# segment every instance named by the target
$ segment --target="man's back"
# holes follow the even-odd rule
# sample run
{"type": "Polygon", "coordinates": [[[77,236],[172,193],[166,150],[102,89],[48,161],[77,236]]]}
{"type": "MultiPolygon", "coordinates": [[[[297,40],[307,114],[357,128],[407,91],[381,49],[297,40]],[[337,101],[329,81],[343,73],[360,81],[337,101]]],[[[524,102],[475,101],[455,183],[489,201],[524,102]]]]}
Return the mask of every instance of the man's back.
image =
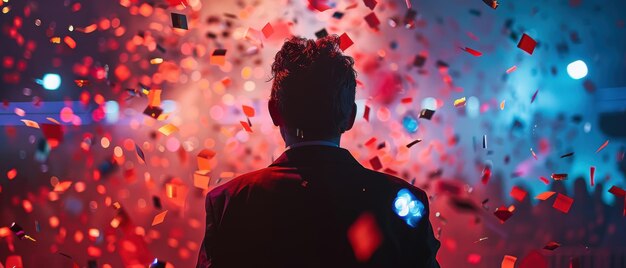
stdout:
{"type": "Polygon", "coordinates": [[[428,217],[428,205],[425,193],[398,178],[363,168],[346,149],[320,145],[313,145],[289,149],[267,168],[240,176],[210,192],[206,197],[207,227],[197,267],[438,267],[435,257],[440,244],[434,237],[428,217]],[[426,206],[423,217],[415,227],[411,227],[393,210],[398,191],[406,188],[426,206]]]}

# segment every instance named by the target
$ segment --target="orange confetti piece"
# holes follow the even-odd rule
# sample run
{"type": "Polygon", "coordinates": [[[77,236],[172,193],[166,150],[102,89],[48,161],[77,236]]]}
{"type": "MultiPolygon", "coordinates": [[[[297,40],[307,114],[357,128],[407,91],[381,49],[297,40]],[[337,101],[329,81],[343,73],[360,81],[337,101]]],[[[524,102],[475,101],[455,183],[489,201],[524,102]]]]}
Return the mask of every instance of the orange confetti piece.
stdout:
{"type": "Polygon", "coordinates": [[[503,110],[504,110],[505,104],[505,100],[503,100],[500,104],[500,109],[503,110]]]}
{"type": "Polygon", "coordinates": [[[178,131],[179,129],[175,126],[172,124],[168,124],[159,128],[158,131],[166,136],[168,136],[173,133],[178,131]]]}
{"type": "Polygon", "coordinates": [[[97,31],[97,26],[96,24],[92,24],[82,28],[76,28],[76,31],[80,32],[87,33],[87,34],[95,31],[96,29],[97,31]]]}
{"type": "Polygon", "coordinates": [[[541,200],[544,201],[546,200],[555,194],[555,192],[551,191],[547,191],[542,193],[541,193],[536,196],[535,195],[535,199],[541,200]]]}
{"type": "Polygon", "coordinates": [[[13,180],[17,175],[17,170],[14,168],[12,169],[7,172],[7,176],[9,180],[13,180]]]}
{"type": "Polygon", "coordinates": [[[199,170],[194,173],[194,186],[201,189],[206,190],[210,189],[209,188],[210,177],[209,176],[209,170],[199,170]]]}
{"type": "Polygon", "coordinates": [[[163,61],[163,58],[161,58],[157,57],[157,58],[150,59],[150,64],[153,64],[154,65],[163,63],[164,59],[163,61]]]}
{"type": "Polygon", "coordinates": [[[201,170],[210,170],[210,160],[217,154],[213,151],[208,149],[203,149],[202,151],[198,153],[197,158],[198,169],[201,170]]]}
{"type": "Polygon", "coordinates": [[[602,150],[608,145],[609,141],[610,140],[606,140],[596,151],[596,153],[600,152],[602,150]]]}
{"type": "Polygon", "coordinates": [[[56,119],[49,117],[46,118],[46,119],[58,125],[60,125],[60,121],[59,123],[56,119]]]}
{"type": "Polygon", "coordinates": [[[242,105],[242,107],[244,114],[248,117],[254,117],[255,113],[255,111],[253,107],[245,105],[242,105]]]}
{"type": "Polygon", "coordinates": [[[74,39],[69,36],[65,36],[63,41],[64,41],[65,44],[72,49],[76,48],[77,43],[76,42],[74,39]]]}
{"type": "Polygon", "coordinates": [[[517,257],[509,255],[505,255],[501,264],[501,268],[513,268],[515,267],[515,263],[517,259],[517,257]]]}
{"type": "Polygon", "coordinates": [[[168,211],[169,210],[166,210],[156,215],[153,219],[151,226],[154,226],[162,223],[163,222],[168,211]]]}
{"type": "Polygon", "coordinates": [[[60,44],[61,40],[61,38],[59,37],[52,37],[50,40],[50,42],[56,44],[60,44]]]}
{"type": "Polygon", "coordinates": [[[60,182],[54,186],[54,190],[52,191],[59,192],[64,192],[72,185],[72,181],[62,181],[64,182],[60,182]]]}
{"type": "Polygon", "coordinates": [[[162,90],[160,89],[150,89],[149,93],[148,94],[149,103],[148,104],[149,106],[158,107],[161,105],[161,96],[162,90]]]}
{"type": "Polygon", "coordinates": [[[38,123],[34,121],[30,120],[23,119],[21,120],[26,126],[39,129],[40,128],[38,123]]]}

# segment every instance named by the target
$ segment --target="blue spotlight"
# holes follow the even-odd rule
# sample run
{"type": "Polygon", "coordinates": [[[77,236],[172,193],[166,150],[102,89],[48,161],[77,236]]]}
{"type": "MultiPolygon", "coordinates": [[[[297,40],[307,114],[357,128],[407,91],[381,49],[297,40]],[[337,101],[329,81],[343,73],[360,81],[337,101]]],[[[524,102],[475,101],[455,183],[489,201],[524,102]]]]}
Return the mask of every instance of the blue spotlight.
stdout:
{"type": "Polygon", "coordinates": [[[570,77],[577,80],[583,78],[587,75],[588,71],[588,70],[587,66],[584,61],[580,60],[577,60],[567,65],[567,72],[570,77]]]}
{"type": "Polygon", "coordinates": [[[61,81],[61,77],[57,74],[49,73],[44,75],[42,79],[38,81],[46,90],[56,90],[60,87],[61,81]]]}
{"type": "Polygon", "coordinates": [[[402,123],[403,125],[406,130],[410,133],[414,133],[417,131],[418,127],[418,122],[413,115],[407,115],[403,118],[402,123]]]}

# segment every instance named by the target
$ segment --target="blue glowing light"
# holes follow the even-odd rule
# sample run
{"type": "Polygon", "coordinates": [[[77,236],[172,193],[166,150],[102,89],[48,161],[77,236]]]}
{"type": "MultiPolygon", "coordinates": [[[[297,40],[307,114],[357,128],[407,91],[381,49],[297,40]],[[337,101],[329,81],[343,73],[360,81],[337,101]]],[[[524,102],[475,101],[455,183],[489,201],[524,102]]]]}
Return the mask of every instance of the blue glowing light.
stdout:
{"type": "Polygon", "coordinates": [[[584,78],[587,74],[588,73],[588,69],[584,61],[580,60],[577,60],[567,65],[567,72],[569,76],[573,79],[579,79],[584,78]]]}
{"type": "Polygon", "coordinates": [[[41,80],[41,85],[47,90],[57,90],[60,86],[61,82],[61,78],[58,74],[48,73],[49,74],[45,74],[41,80]]]}
{"type": "Polygon", "coordinates": [[[118,121],[119,117],[119,104],[115,101],[111,100],[106,102],[104,106],[105,114],[105,119],[107,123],[114,123],[118,121]]]}
{"type": "Polygon", "coordinates": [[[424,204],[415,197],[408,189],[404,188],[399,191],[396,198],[394,202],[394,209],[397,215],[404,219],[410,227],[416,227],[419,222],[423,216],[424,210],[425,209],[424,204]]]}
{"type": "Polygon", "coordinates": [[[414,118],[416,117],[409,115],[407,115],[403,118],[402,123],[402,124],[406,130],[410,133],[414,133],[417,131],[418,127],[418,121],[414,118]]]}

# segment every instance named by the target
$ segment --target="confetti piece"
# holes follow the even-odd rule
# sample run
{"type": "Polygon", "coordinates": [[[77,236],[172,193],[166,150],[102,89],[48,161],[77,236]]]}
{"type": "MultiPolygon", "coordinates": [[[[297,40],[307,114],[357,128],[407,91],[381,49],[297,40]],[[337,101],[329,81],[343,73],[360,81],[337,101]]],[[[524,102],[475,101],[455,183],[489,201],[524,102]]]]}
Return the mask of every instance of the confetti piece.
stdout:
{"type": "Polygon", "coordinates": [[[188,30],[188,28],[187,19],[185,15],[176,13],[171,13],[171,16],[172,26],[175,28],[181,29],[188,30]]]}
{"type": "Polygon", "coordinates": [[[312,10],[316,10],[320,12],[322,12],[331,8],[326,2],[326,0],[308,0],[309,8],[312,10]]]}
{"type": "Polygon", "coordinates": [[[565,195],[559,193],[556,198],[553,204],[553,208],[554,208],[564,213],[568,213],[573,203],[573,199],[565,195]]]}
{"type": "Polygon", "coordinates": [[[244,113],[247,117],[254,117],[255,113],[255,111],[253,107],[245,105],[242,105],[242,109],[244,113]]]}
{"type": "Polygon", "coordinates": [[[522,36],[522,37],[517,46],[519,48],[531,55],[532,55],[537,43],[535,40],[528,35],[524,33],[522,36]]]}
{"type": "Polygon", "coordinates": [[[475,243],[481,242],[488,239],[488,237],[481,237],[483,238],[478,238],[480,239],[474,242],[475,243]]]}
{"type": "Polygon", "coordinates": [[[476,57],[478,57],[482,56],[482,53],[478,51],[468,47],[463,48],[461,49],[476,57]]]}
{"type": "Polygon", "coordinates": [[[618,197],[626,197],[626,191],[623,189],[614,185],[607,191],[618,197]]]}
{"type": "Polygon", "coordinates": [[[144,153],[139,146],[135,143],[134,146],[135,144],[135,149],[138,157],[143,161],[141,162],[145,164],[145,158],[144,153]]]}
{"type": "Polygon", "coordinates": [[[247,123],[249,122],[241,121],[240,122],[241,124],[246,131],[251,133],[253,132],[249,124],[247,123]]]}
{"type": "Polygon", "coordinates": [[[347,234],[349,240],[357,261],[362,262],[367,262],[381,244],[383,240],[383,237],[375,218],[371,213],[367,212],[361,214],[349,228],[347,234]]]}
{"type": "Polygon", "coordinates": [[[50,117],[46,117],[47,120],[54,123],[58,125],[60,125],[60,121],[59,123],[56,119],[50,117]]]}
{"type": "Polygon", "coordinates": [[[405,146],[408,148],[409,148],[418,143],[422,141],[421,139],[417,139],[415,140],[405,146]]]}
{"type": "MultiPolygon", "coordinates": [[[[501,268],[513,268],[515,267],[515,263],[517,259],[517,257],[509,255],[505,255],[501,264],[501,268]]],[[[483,0],[485,1],[487,0],[483,0]]]]}
{"type": "Polygon", "coordinates": [[[316,32],[315,33],[316,38],[318,39],[328,36],[328,32],[324,28],[316,32]]]}
{"type": "Polygon", "coordinates": [[[496,0],[483,0],[484,3],[490,7],[494,9],[498,9],[497,8],[499,5],[498,1],[496,0]]]}
{"type": "Polygon", "coordinates": [[[522,202],[525,197],[526,197],[527,193],[526,191],[519,187],[515,186],[514,186],[511,191],[510,194],[513,198],[520,202],[522,202]]]}
{"type": "Polygon", "coordinates": [[[158,57],[150,59],[150,64],[151,64],[155,65],[160,64],[164,62],[163,58],[158,57]]]}
{"type": "Polygon", "coordinates": [[[367,104],[364,109],[364,113],[363,118],[367,121],[369,122],[370,107],[367,104]]]}
{"type": "Polygon", "coordinates": [[[177,127],[172,124],[168,124],[159,128],[158,131],[166,136],[168,136],[173,133],[178,131],[179,130],[178,127],[177,127]]]}
{"type": "Polygon", "coordinates": [[[40,128],[38,123],[34,121],[25,119],[21,119],[20,121],[21,121],[27,126],[32,128],[36,128],[38,129],[40,128]]]}
{"type": "Polygon", "coordinates": [[[372,167],[372,169],[376,170],[380,170],[382,168],[382,164],[378,156],[375,156],[369,160],[369,162],[372,167]]]}
{"type": "Polygon", "coordinates": [[[483,169],[481,177],[481,181],[483,184],[487,184],[490,179],[491,175],[491,167],[489,166],[487,166],[483,169]]]}
{"type": "Polygon", "coordinates": [[[7,173],[7,177],[9,180],[13,180],[17,175],[17,170],[14,168],[10,170],[7,173]]]}
{"type": "Polygon", "coordinates": [[[364,18],[367,23],[368,23],[369,27],[374,29],[377,30],[378,30],[378,26],[380,25],[380,21],[374,12],[372,12],[365,16],[364,18]]]}
{"type": "Polygon", "coordinates": [[[416,56],[413,61],[413,66],[415,66],[419,68],[423,67],[423,66],[425,63],[427,58],[425,56],[421,55],[416,55],[416,56]]]}
{"type": "Polygon", "coordinates": [[[531,99],[531,103],[533,103],[535,100],[537,96],[539,89],[537,89],[533,95],[531,99]]]}
{"type": "Polygon", "coordinates": [[[194,186],[201,189],[206,190],[210,189],[209,188],[210,177],[209,176],[209,170],[199,170],[194,172],[194,186]]]}
{"type": "Polygon", "coordinates": [[[340,36],[339,41],[339,46],[342,51],[344,51],[353,45],[353,41],[351,39],[346,33],[344,33],[340,36]]]}
{"type": "Polygon", "coordinates": [[[26,112],[23,109],[15,107],[17,108],[14,109],[14,113],[19,116],[21,117],[25,116],[26,112]]]}
{"type": "Polygon", "coordinates": [[[434,110],[424,109],[423,109],[420,111],[419,118],[424,118],[428,120],[432,120],[431,119],[435,112],[434,110]]]}
{"type": "Polygon", "coordinates": [[[551,191],[547,191],[545,192],[538,194],[540,195],[535,196],[535,200],[536,199],[544,201],[546,200],[555,194],[555,192],[551,191]]]}
{"type": "Polygon", "coordinates": [[[266,39],[270,37],[274,32],[274,30],[271,24],[269,22],[262,28],[262,32],[264,36],[266,39]]]}
{"type": "Polygon", "coordinates": [[[154,226],[162,223],[163,222],[168,211],[169,210],[166,210],[156,215],[153,219],[151,226],[154,226]]]}
{"type": "Polygon", "coordinates": [[[159,210],[162,209],[161,199],[157,196],[153,196],[152,198],[153,204],[154,207],[159,210]]]}
{"type": "Polygon", "coordinates": [[[64,192],[72,185],[72,181],[62,181],[64,182],[59,182],[59,183],[55,185],[53,191],[58,192],[64,192]]]}
{"type": "Polygon", "coordinates": [[[149,93],[148,94],[148,105],[154,107],[159,107],[161,104],[161,96],[162,90],[160,89],[150,89],[149,93]]]}
{"type": "Polygon", "coordinates": [[[608,144],[609,142],[609,140],[606,140],[596,151],[595,153],[597,153],[604,149],[608,144]]]}
{"type": "Polygon", "coordinates": [[[557,181],[564,180],[566,180],[568,175],[569,174],[562,173],[558,174],[560,173],[553,173],[551,176],[551,178],[557,181]]]}
{"type": "Polygon", "coordinates": [[[569,157],[574,155],[574,152],[570,152],[570,153],[565,154],[561,156],[560,157],[560,158],[564,158],[569,157]]]}
{"type": "Polygon", "coordinates": [[[65,36],[63,40],[66,45],[72,49],[76,48],[77,44],[75,40],[69,36],[65,36]]]}
{"type": "Polygon", "coordinates": [[[595,169],[597,169],[593,166],[591,166],[590,169],[590,185],[593,186],[594,186],[594,181],[595,169]]]}
{"type": "Polygon", "coordinates": [[[517,69],[517,66],[515,65],[511,67],[506,70],[506,73],[509,74],[513,72],[517,69]]]}
{"type": "Polygon", "coordinates": [[[454,101],[454,107],[461,107],[465,106],[466,102],[466,98],[464,97],[457,99],[454,101]]]}
{"type": "Polygon", "coordinates": [[[413,100],[413,98],[409,97],[401,99],[401,103],[406,104],[410,104],[413,100]]]}
{"type": "Polygon", "coordinates": [[[50,40],[50,42],[56,44],[60,44],[61,40],[61,38],[59,37],[52,37],[50,40]]]}
{"type": "Polygon", "coordinates": [[[539,160],[538,159],[535,153],[531,147],[530,150],[530,151],[532,155],[535,160],[539,160]]]}
{"type": "Polygon", "coordinates": [[[505,106],[505,100],[503,100],[500,104],[500,109],[503,110],[504,110],[505,106]]]}
{"type": "Polygon", "coordinates": [[[542,248],[544,249],[553,251],[554,250],[559,247],[560,247],[560,244],[556,242],[552,241],[548,243],[542,248]]]}
{"type": "Polygon", "coordinates": [[[158,119],[161,114],[163,113],[163,109],[159,107],[155,106],[147,106],[145,110],[144,109],[143,114],[147,115],[155,119],[158,119]]]}
{"type": "Polygon", "coordinates": [[[226,60],[225,61],[225,57],[227,50],[225,49],[215,49],[210,58],[210,64],[215,65],[219,65],[221,66],[225,64],[226,60]]]}
{"type": "Polygon", "coordinates": [[[378,2],[375,0],[364,0],[364,2],[365,6],[369,8],[371,10],[373,10],[377,4],[378,2]]]}
{"type": "Polygon", "coordinates": [[[28,235],[26,235],[26,234],[22,227],[14,222],[13,222],[10,227],[10,230],[21,240],[26,239],[36,242],[36,240],[28,235]]]}
{"type": "Polygon", "coordinates": [[[507,220],[513,215],[512,213],[514,209],[514,206],[512,206],[507,209],[506,207],[502,206],[498,208],[497,208],[494,214],[500,221],[502,223],[503,223],[507,220]]]}
{"type": "Polygon", "coordinates": [[[91,83],[90,82],[89,80],[81,79],[75,79],[74,81],[77,86],[81,88],[85,86],[87,86],[91,83]]]}
{"type": "Polygon", "coordinates": [[[213,151],[208,149],[204,149],[198,153],[197,158],[198,169],[203,170],[210,170],[210,160],[217,154],[213,151]]]}
{"type": "Polygon", "coordinates": [[[482,147],[483,149],[487,149],[487,135],[483,135],[482,143],[482,147]]]}

